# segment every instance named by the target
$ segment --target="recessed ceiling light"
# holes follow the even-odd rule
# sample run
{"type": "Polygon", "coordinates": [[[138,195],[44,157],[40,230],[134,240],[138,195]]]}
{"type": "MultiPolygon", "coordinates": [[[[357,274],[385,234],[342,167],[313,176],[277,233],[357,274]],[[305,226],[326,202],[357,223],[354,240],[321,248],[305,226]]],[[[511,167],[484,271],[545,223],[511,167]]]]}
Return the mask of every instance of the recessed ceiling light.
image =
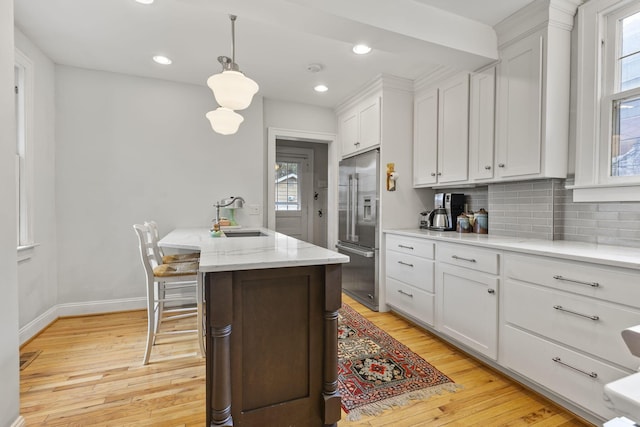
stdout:
{"type": "Polygon", "coordinates": [[[153,4],[154,0],[137,0],[135,1],[141,4],[148,5],[153,4]]]}
{"type": "Polygon", "coordinates": [[[327,86],[323,84],[319,84],[314,87],[314,90],[317,92],[324,92],[328,91],[328,87],[327,86]]]}
{"type": "Polygon", "coordinates": [[[368,46],[363,44],[358,44],[353,47],[353,52],[357,54],[362,55],[369,53],[372,49],[368,46]]]}
{"type": "Polygon", "coordinates": [[[165,56],[159,55],[157,55],[153,57],[153,59],[156,63],[164,65],[168,65],[172,64],[172,60],[165,56]]]}

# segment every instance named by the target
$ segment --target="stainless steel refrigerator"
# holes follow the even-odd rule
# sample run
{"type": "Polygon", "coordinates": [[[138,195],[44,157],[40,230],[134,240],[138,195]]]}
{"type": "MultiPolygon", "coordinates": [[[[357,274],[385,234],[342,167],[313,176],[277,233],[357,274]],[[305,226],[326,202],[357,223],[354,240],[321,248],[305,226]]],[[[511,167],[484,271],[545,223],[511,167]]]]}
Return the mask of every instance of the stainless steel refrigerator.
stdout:
{"type": "Polygon", "coordinates": [[[379,292],[378,285],[379,255],[379,224],[378,220],[379,184],[379,151],[376,149],[341,161],[339,165],[339,229],[337,251],[350,256],[350,262],[342,266],[342,283],[344,292],[373,310],[378,311],[379,292]]]}

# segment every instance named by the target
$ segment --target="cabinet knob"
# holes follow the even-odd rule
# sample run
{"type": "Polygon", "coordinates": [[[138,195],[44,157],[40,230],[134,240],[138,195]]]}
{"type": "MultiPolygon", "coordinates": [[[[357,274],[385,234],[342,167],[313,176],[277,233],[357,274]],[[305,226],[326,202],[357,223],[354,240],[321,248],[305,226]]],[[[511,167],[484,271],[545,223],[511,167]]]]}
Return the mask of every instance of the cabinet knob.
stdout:
{"type": "Polygon", "coordinates": [[[500,163],[499,162],[498,167],[503,168],[505,167],[505,164],[504,163],[500,163]]]}
{"type": "Polygon", "coordinates": [[[492,167],[488,165],[483,168],[486,170],[490,170],[491,168],[492,167]]]}
{"type": "Polygon", "coordinates": [[[436,173],[433,172],[429,175],[433,176],[436,176],[436,173]]]}
{"type": "Polygon", "coordinates": [[[490,294],[495,294],[495,290],[493,289],[489,289],[486,291],[490,294]]]}
{"type": "Polygon", "coordinates": [[[437,175],[440,176],[443,174],[440,172],[438,172],[437,175]]]}

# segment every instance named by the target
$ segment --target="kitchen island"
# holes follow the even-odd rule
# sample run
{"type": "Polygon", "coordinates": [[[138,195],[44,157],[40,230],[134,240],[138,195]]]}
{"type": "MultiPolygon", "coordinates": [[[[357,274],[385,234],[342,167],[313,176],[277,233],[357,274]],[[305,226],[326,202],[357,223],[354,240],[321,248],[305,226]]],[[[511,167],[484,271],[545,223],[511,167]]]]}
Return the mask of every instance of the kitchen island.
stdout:
{"type": "Polygon", "coordinates": [[[340,418],[340,396],[337,390],[337,332],[338,310],[341,305],[341,264],[350,261],[347,256],[287,236],[267,229],[235,230],[235,237],[211,237],[208,230],[200,228],[174,230],[160,241],[160,246],[201,251],[200,271],[205,273],[206,327],[206,426],[335,426],[340,418]]]}

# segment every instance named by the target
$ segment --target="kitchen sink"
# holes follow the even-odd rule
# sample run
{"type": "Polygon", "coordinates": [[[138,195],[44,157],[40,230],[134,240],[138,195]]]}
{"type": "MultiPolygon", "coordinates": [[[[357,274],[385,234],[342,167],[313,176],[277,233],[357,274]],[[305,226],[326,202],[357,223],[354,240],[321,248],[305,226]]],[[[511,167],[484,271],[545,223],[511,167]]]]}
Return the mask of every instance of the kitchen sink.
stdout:
{"type": "Polygon", "coordinates": [[[258,230],[246,231],[241,231],[236,230],[232,231],[224,231],[225,236],[228,237],[256,237],[267,236],[267,234],[263,233],[262,232],[258,230]]]}

